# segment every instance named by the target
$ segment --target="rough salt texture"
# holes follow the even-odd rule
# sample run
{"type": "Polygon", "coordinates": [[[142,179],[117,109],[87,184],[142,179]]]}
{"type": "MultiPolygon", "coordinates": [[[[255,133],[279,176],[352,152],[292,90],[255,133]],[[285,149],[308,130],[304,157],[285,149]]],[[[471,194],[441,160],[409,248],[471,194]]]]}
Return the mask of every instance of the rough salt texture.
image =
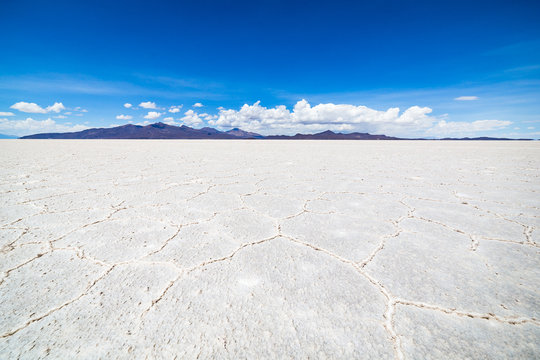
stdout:
{"type": "Polygon", "coordinates": [[[321,358],[432,359],[451,358],[540,358],[540,142],[222,141],[0,141],[0,358],[321,358]]]}

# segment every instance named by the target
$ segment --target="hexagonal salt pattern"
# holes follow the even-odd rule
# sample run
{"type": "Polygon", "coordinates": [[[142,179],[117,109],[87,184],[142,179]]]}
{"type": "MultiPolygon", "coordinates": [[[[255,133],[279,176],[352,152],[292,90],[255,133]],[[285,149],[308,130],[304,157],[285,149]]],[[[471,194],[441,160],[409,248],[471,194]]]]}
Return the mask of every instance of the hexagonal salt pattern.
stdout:
{"type": "Polygon", "coordinates": [[[393,358],[397,359],[540,358],[540,210],[540,146],[537,142],[335,141],[0,141],[0,358],[128,358],[132,359],[175,358],[318,358],[393,358]]]}

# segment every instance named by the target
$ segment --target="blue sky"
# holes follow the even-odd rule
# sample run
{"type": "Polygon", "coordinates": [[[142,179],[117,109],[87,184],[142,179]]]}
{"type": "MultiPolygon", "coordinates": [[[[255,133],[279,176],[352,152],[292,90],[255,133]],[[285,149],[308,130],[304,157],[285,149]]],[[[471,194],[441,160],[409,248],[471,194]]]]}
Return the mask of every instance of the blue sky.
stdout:
{"type": "Polygon", "coordinates": [[[210,126],[226,129],[236,126],[265,134],[306,133],[329,129],[346,132],[365,131],[390,135],[433,137],[478,135],[540,138],[540,1],[280,1],[42,1],[0,0],[0,133],[20,135],[48,131],[65,131],[132,123],[150,123],[160,121],[197,127],[210,126]]]}

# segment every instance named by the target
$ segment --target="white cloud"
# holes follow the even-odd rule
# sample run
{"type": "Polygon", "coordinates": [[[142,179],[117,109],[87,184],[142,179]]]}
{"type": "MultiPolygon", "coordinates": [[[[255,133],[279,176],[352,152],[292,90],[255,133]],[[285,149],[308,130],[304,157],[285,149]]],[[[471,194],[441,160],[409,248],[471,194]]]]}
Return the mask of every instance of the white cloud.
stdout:
{"type": "Polygon", "coordinates": [[[454,100],[461,101],[469,101],[478,100],[478,97],[476,96],[462,96],[454,98],[454,100]]]}
{"type": "Polygon", "coordinates": [[[257,131],[268,134],[275,133],[314,132],[329,129],[335,131],[357,131],[374,133],[399,134],[410,133],[429,128],[436,119],[427,115],[432,112],[431,108],[414,106],[401,113],[399,108],[391,108],[385,111],[380,111],[361,106],[328,103],[311,106],[305,99],[296,103],[292,112],[282,105],[269,109],[260,105],[260,101],[250,105],[245,104],[240,110],[220,109],[217,120],[208,120],[209,124],[225,128],[238,127],[248,131],[257,131]]]}
{"type": "Polygon", "coordinates": [[[198,102],[194,104],[193,107],[198,108],[205,106],[201,103],[198,102]]]}
{"type": "Polygon", "coordinates": [[[158,112],[152,111],[151,112],[147,112],[149,113],[143,117],[146,119],[148,119],[153,120],[158,118],[163,114],[158,112]]]}
{"type": "Polygon", "coordinates": [[[133,105],[129,103],[125,103],[123,106],[126,108],[131,108],[132,106],[133,105]]]}
{"type": "Polygon", "coordinates": [[[63,119],[68,118],[64,115],[57,115],[59,116],[54,116],[54,118],[63,119]]]}
{"type": "Polygon", "coordinates": [[[14,116],[14,113],[10,112],[0,112],[0,116],[14,116]]]}
{"type": "Polygon", "coordinates": [[[196,126],[200,125],[203,121],[199,116],[199,115],[192,110],[189,110],[185,112],[183,117],[179,119],[181,122],[188,126],[196,126]]]}
{"type": "Polygon", "coordinates": [[[163,121],[164,123],[170,125],[179,126],[183,124],[180,122],[174,121],[176,120],[172,117],[167,117],[163,119],[163,121]]]}
{"type": "Polygon", "coordinates": [[[134,125],[136,125],[145,126],[151,124],[151,122],[149,121],[142,121],[144,122],[139,122],[134,125]]]}
{"type": "Polygon", "coordinates": [[[22,112],[31,113],[46,113],[46,110],[42,108],[38,105],[35,103],[19,102],[14,104],[10,107],[10,108],[18,110],[22,112]]]}
{"type": "Polygon", "coordinates": [[[48,112],[53,112],[58,113],[63,110],[65,110],[64,104],[56,102],[53,104],[55,105],[49,106],[45,109],[47,113],[48,112]]]}
{"type": "Polygon", "coordinates": [[[209,121],[215,120],[219,117],[216,115],[211,115],[206,113],[202,113],[198,115],[200,116],[199,117],[203,118],[204,120],[209,121]]]}
{"type": "Polygon", "coordinates": [[[62,103],[55,102],[53,105],[43,108],[35,103],[19,102],[14,104],[10,108],[18,110],[22,112],[31,113],[43,113],[54,112],[58,113],[66,108],[64,106],[62,103]]]}
{"type": "Polygon", "coordinates": [[[448,136],[459,137],[477,134],[481,135],[488,131],[500,130],[512,124],[512,121],[492,120],[479,120],[471,122],[448,122],[444,120],[440,120],[433,128],[427,130],[426,134],[442,137],[448,136]]]}
{"type": "Polygon", "coordinates": [[[181,105],[177,106],[171,106],[169,110],[167,110],[171,113],[176,113],[180,112],[180,110],[183,106],[184,105],[181,105]]]}
{"type": "Polygon", "coordinates": [[[149,102],[141,102],[138,106],[146,109],[157,109],[155,102],[153,102],[147,101],[149,102]]]}
{"type": "Polygon", "coordinates": [[[70,126],[66,124],[60,124],[49,118],[46,120],[39,121],[31,118],[28,118],[24,120],[16,120],[0,119],[0,131],[16,135],[21,136],[39,133],[60,132],[71,132],[84,130],[90,128],[86,126],[78,124],[70,126]]]}
{"type": "Polygon", "coordinates": [[[116,119],[123,120],[129,120],[133,118],[133,117],[129,115],[125,115],[121,114],[123,115],[118,115],[117,114],[116,119]]]}

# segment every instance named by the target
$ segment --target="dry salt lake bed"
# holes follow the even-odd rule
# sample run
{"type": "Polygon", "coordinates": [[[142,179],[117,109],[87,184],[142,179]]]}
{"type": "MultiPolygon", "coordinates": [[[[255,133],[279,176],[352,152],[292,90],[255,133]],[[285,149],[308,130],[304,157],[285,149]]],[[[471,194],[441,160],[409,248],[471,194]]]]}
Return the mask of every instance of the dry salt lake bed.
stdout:
{"type": "Polygon", "coordinates": [[[286,141],[5,140],[0,142],[0,359],[143,358],[353,359],[539,358],[540,350],[540,142],[346,141],[286,141]]]}

